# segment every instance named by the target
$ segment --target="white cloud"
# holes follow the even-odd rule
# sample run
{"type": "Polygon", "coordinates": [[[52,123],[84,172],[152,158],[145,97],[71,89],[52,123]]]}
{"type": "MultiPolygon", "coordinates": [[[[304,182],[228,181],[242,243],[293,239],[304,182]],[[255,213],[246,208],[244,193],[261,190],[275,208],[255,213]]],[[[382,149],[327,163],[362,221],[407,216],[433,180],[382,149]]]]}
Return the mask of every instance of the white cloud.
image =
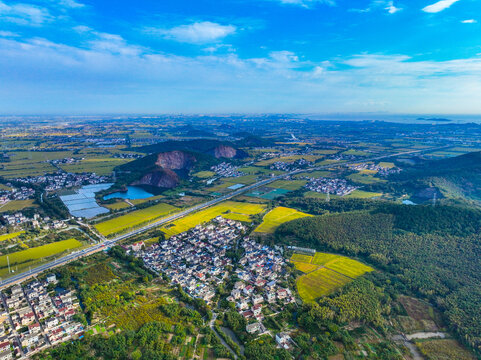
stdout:
{"type": "Polygon", "coordinates": [[[468,24],[472,24],[477,23],[477,20],[473,19],[465,19],[467,20],[462,20],[461,23],[468,24]]]}
{"type": "Polygon", "coordinates": [[[0,31],[0,37],[18,37],[19,35],[20,34],[9,31],[0,31]]]}
{"type": "Polygon", "coordinates": [[[368,13],[376,9],[380,9],[385,10],[390,14],[394,14],[402,10],[404,10],[403,9],[394,5],[394,1],[378,0],[373,0],[367,8],[361,9],[350,9],[348,10],[352,12],[363,13],[368,13]]]}
{"type": "Polygon", "coordinates": [[[402,10],[402,9],[395,6],[394,5],[393,1],[389,1],[387,4],[387,7],[386,5],[385,10],[387,10],[389,14],[393,14],[402,10]]]}
{"type": "Polygon", "coordinates": [[[381,55],[365,54],[319,62],[308,61],[289,51],[275,51],[262,58],[243,58],[231,53],[190,57],[159,53],[130,43],[118,35],[92,31],[87,42],[78,47],[70,46],[39,38],[26,40],[0,38],[0,108],[5,112],[109,112],[285,112],[371,111],[455,113],[461,111],[468,113],[481,113],[481,105],[478,98],[481,91],[481,57],[443,61],[417,61],[405,55],[381,55]]]}
{"type": "Polygon", "coordinates": [[[93,31],[93,29],[87,26],[83,25],[79,25],[72,28],[73,30],[79,33],[85,33],[93,31]]]}
{"type": "Polygon", "coordinates": [[[102,52],[105,52],[113,54],[117,54],[125,56],[137,56],[141,54],[144,50],[142,47],[128,44],[120,35],[106,33],[94,32],[95,38],[89,42],[91,49],[102,52]]]}
{"type": "Polygon", "coordinates": [[[337,5],[336,4],[335,0],[275,0],[282,4],[302,6],[302,7],[309,8],[315,5],[316,4],[325,4],[331,6],[337,5]]]}
{"type": "Polygon", "coordinates": [[[146,31],[152,34],[158,34],[165,38],[181,42],[196,44],[200,44],[213,43],[221,40],[230,35],[235,33],[237,29],[234,25],[223,25],[207,21],[203,22],[197,22],[187,25],[182,25],[168,29],[151,28],[147,28],[146,31]]]}
{"type": "Polygon", "coordinates": [[[16,23],[20,25],[30,25],[37,26],[49,21],[53,19],[48,10],[45,8],[28,4],[20,3],[9,5],[1,1],[0,2],[0,21],[6,21],[16,23]]]}
{"type": "Polygon", "coordinates": [[[75,0],[62,0],[58,3],[62,6],[66,8],[70,8],[74,9],[77,8],[81,8],[85,7],[85,5],[75,0]]]}
{"type": "Polygon", "coordinates": [[[437,13],[442,11],[450,7],[455,3],[459,1],[460,0],[441,0],[431,5],[426,6],[422,9],[424,12],[431,13],[437,13]]]}

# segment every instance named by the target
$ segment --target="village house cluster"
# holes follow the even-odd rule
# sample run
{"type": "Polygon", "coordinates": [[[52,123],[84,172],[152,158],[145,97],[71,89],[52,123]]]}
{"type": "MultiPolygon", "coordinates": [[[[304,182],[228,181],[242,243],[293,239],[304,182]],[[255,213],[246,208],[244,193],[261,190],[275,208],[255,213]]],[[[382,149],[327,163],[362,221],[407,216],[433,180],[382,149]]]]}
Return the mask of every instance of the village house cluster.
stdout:
{"type": "MultiPolygon", "coordinates": [[[[44,230],[58,230],[67,227],[64,221],[60,220],[53,220],[48,217],[41,217],[37,212],[31,217],[25,215],[21,212],[17,212],[13,214],[5,214],[0,216],[2,221],[5,225],[10,226],[16,227],[22,225],[26,225],[30,224],[33,228],[40,228],[44,230]]],[[[0,225],[0,229],[2,229],[6,226],[0,225]]]]}
{"type": "Polygon", "coordinates": [[[313,164],[312,162],[302,158],[292,162],[285,162],[279,161],[272,164],[271,163],[270,169],[272,170],[289,171],[294,171],[301,168],[304,168],[312,166],[313,164]]]}
{"type": "Polygon", "coordinates": [[[45,190],[50,191],[55,191],[61,189],[93,184],[97,184],[105,182],[107,178],[103,176],[99,176],[94,173],[88,173],[78,174],[63,172],[59,172],[55,174],[39,176],[35,177],[19,178],[15,179],[16,181],[21,182],[27,184],[40,184],[45,186],[45,190]]]}
{"type": "Polygon", "coordinates": [[[287,279],[289,275],[286,269],[287,262],[280,251],[258,243],[248,238],[244,238],[241,245],[245,251],[244,257],[239,261],[239,265],[235,271],[236,275],[240,280],[235,283],[233,289],[227,299],[229,301],[234,302],[237,310],[249,323],[246,327],[246,331],[251,334],[258,333],[263,333],[267,330],[262,323],[264,316],[262,310],[264,306],[268,306],[275,311],[281,309],[288,303],[295,302],[295,298],[292,292],[289,288],[281,286],[281,283],[287,279]]]}
{"type": "Polygon", "coordinates": [[[237,177],[245,175],[243,172],[239,171],[237,167],[229,163],[223,162],[219,164],[211,167],[211,170],[222,177],[237,177]]]}
{"type": "Polygon", "coordinates": [[[127,159],[138,159],[143,157],[145,155],[140,154],[128,153],[117,153],[113,155],[114,158],[127,159]]]}
{"type": "Polygon", "coordinates": [[[12,186],[11,190],[0,190],[0,205],[8,202],[12,200],[26,200],[34,197],[35,193],[34,189],[27,187],[22,186],[19,188],[13,188],[12,186]]]}
{"type": "Polygon", "coordinates": [[[358,188],[348,184],[346,180],[337,178],[333,179],[320,177],[321,178],[308,178],[308,183],[304,186],[311,191],[321,193],[325,193],[334,194],[340,196],[344,196],[349,194],[358,188]]]}
{"type": "MultiPolygon", "coordinates": [[[[263,153],[259,159],[261,160],[265,160],[279,157],[286,157],[303,155],[307,155],[311,153],[312,149],[308,147],[303,148],[295,150],[283,150],[279,152],[263,152],[263,153]]],[[[265,148],[254,148],[257,150],[265,150],[265,148]]]]}
{"type": "Polygon", "coordinates": [[[55,166],[56,166],[64,164],[75,164],[86,158],[80,157],[65,157],[67,158],[50,160],[44,161],[55,166]]]}
{"type": "Polygon", "coordinates": [[[24,356],[28,357],[50,346],[75,338],[83,336],[83,325],[73,320],[79,306],[78,299],[72,291],[67,290],[48,292],[47,288],[49,284],[56,284],[56,278],[53,274],[48,276],[46,281],[34,281],[26,285],[15,285],[7,292],[1,293],[0,322],[0,360],[6,360],[24,356]]]}
{"type": "Polygon", "coordinates": [[[224,282],[224,278],[228,276],[227,266],[232,266],[232,260],[226,256],[226,252],[235,245],[235,241],[246,228],[241,223],[218,216],[210,224],[203,226],[199,225],[189,231],[170,237],[159,244],[155,244],[145,251],[138,252],[136,256],[141,256],[146,266],[157,273],[164,273],[169,277],[173,284],[179,284],[187,294],[193,297],[202,299],[209,303],[215,295],[215,288],[224,282]]]}
{"type": "Polygon", "coordinates": [[[401,172],[401,169],[397,167],[385,167],[371,163],[361,163],[363,164],[358,164],[350,166],[351,169],[359,171],[366,170],[376,171],[378,176],[387,176],[392,174],[396,174],[401,172]]]}

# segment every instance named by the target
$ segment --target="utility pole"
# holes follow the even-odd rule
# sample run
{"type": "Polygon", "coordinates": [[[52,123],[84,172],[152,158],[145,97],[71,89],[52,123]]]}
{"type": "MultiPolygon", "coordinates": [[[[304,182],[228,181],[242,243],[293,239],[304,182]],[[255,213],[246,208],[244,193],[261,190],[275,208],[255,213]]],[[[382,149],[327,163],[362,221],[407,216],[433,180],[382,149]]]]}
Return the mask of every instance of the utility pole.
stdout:
{"type": "Polygon", "coordinates": [[[9,260],[9,256],[7,255],[8,270],[9,274],[11,273],[10,265],[9,260]]]}
{"type": "Polygon", "coordinates": [[[435,190],[433,197],[433,207],[436,206],[437,194],[437,193],[435,190]]]}
{"type": "Polygon", "coordinates": [[[326,197],[326,202],[330,202],[330,193],[328,190],[326,197]]]}

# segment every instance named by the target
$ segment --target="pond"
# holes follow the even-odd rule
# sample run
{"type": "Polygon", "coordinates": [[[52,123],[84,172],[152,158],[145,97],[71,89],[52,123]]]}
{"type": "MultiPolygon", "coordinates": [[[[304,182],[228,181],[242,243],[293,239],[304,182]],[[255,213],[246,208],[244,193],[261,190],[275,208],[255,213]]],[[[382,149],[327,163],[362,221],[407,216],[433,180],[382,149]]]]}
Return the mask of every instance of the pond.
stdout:
{"type": "Polygon", "coordinates": [[[110,200],[108,199],[118,198],[131,200],[142,199],[148,198],[153,196],[153,194],[148,192],[142,188],[141,187],[133,186],[128,186],[126,192],[117,192],[104,196],[103,200],[110,200]]]}

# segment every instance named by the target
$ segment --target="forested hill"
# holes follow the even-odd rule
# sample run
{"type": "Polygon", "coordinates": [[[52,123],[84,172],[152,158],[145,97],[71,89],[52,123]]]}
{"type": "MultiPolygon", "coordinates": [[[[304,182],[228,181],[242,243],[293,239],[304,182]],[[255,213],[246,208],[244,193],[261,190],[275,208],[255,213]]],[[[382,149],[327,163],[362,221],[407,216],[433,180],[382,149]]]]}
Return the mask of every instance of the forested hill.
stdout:
{"type": "Polygon", "coordinates": [[[481,237],[480,232],[481,214],[478,210],[446,206],[415,206],[389,205],[385,204],[373,209],[298,219],[281,225],[275,233],[276,241],[287,244],[315,248],[319,250],[339,252],[347,255],[364,257],[372,264],[394,275],[397,280],[397,291],[412,293],[427,298],[445,314],[450,328],[475,349],[481,351],[481,251],[481,237]]]}
{"type": "Polygon", "coordinates": [[[477,200],[481,200],[481,152],[472,152],[460,156],[434,161],[423,161],[411,168],[406,169],[398,175],[394,175],[391,179],[392,181],[409,182],[420,182],[429,183],[443,187],[448,191],[452,190],[469,198],[477,200]]]}

